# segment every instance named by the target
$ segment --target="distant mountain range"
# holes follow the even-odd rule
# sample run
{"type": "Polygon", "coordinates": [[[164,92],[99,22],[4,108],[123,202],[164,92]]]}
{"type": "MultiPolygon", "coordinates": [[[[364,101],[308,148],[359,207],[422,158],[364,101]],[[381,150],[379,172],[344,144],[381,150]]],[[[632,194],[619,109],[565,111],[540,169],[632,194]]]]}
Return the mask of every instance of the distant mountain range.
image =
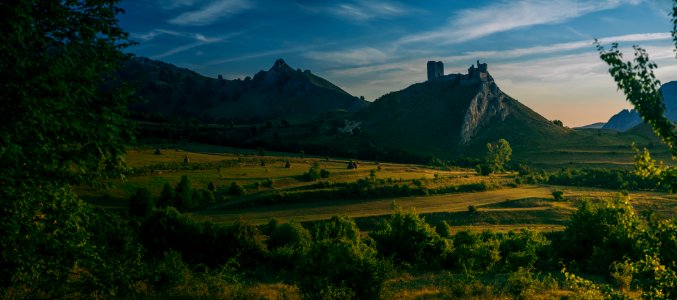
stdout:
{"type": "Polygon", "coordinates": [[[538,153],[546,161],[553,155],[565,155],[570,147],[626,147],[635,141],[641,144],[657,143],[649,137],[645,137],[646,130],[636,130],[625,134],[611,134],[607,131],[575,130],[556,125],[502,91],[489,73],[487,65],[478,63],[470,68],[467,74],[449,74],[435,73],[428,81],[414,84],[402,90],[389,93],[370,103],[349,94],[330,82],[307,71],[295,70],[280,59],[267,71],[260,71],[250,78],[232,80],[210,78],[165,63],[144,58],[135,58],[119,73],[122,78],[137,85],[138,95],[146,101],[132,105],[133,117],[142,121],[137,129],[140,137],[152,141],[192,141],[240,147],[263,147],[267,149],[292,152],[304,150],[308,153],[389,160],[426,162],[430,157],[450,158],[455,157],[482,157],[486,151],[486,144],[504,138],[510,143],[516,158],[526,157],[528,153],[538,153]],[[179,119],[194,119],[205,125],[194,127],[195,122],[174,122],[179,119]]]}
{"type": "Polygon", "coordinates": [[[145,58],[133,58],[120,73],[121,78],[137,84],[137,93],[145,102],[132,105],[131,109],[141,115],[151,118],[173,117],[194,118],[204,122],[219,123],[230,121],[240,124],[257,123],[268,120],[285,119],[297,122],[310,120],[328,111],[335,110],[357,111],[367,106],[369,102],[353,96],[326,80],[313,74],[309,71],[294,70],[281,59],[276,61],[268,71],[260,71],[251,78],[247,77],[243,80],[230,80],[205,77],[187,69],[182,69],[166,63],[145,58]]]}
{"type": "MultiPolygon", "coordinates": [[[[639,125],[642,121],[642,120],[638,112],[634,109],[630,110],[625,109],[610,118],[608,122],[602,127],[606,129],[612,129],[623,132],[627,131],[639,125]]],[[[672,122],[677,122],[677,81],[672,81],[662,85],[660,89],[666,109],[665,114],[672,122]]]]}

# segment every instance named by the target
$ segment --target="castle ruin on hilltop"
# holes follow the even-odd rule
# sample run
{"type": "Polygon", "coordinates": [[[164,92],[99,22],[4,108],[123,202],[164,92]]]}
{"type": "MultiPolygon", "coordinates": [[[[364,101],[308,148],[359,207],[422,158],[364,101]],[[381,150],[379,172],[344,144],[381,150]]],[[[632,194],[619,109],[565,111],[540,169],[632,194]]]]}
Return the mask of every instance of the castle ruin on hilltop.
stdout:
{"type": "Polygon", "coordinates": [[[478,78],[482,79],[486,78],[486,76],[488,72],[486,63],[481,64],[479,60],[477,60],[477,68],[473,65],[470,66],[468,70],[468,76],[472,78],[478,78]]]}
{"type": "Polygon", "coordinates": [[[428,61],[427,64],[427,77],[429,81],[434,79],[440,77],[444,76],[444,67],[442,62],[440,61],[434,62],[436,61],[428,61]]]}
{"type": "MultiPolygon", "coordinates": [[[[472,65],[468,68],[468,72],[464,80],[470,80],[475,79],[486,80],[488,75],[488,68],[486,63],[481,63],[478,59],[476,66],[472,65]]],[[[428,81],[430,81],[438,78],[445,77],[443,64],[441,61],[427,61],[427,75],[428,81]]],[[[460,74],[451,74],[447,77],[454,78],[458,78],[458,76],[464,76],[460,74]]]]}

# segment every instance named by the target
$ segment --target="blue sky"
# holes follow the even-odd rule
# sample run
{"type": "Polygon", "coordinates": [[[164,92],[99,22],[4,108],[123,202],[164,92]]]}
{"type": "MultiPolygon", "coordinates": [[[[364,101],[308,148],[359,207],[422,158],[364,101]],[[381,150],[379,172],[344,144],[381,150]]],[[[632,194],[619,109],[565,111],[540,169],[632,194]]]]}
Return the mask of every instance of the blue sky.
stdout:
{"type": "Polygon", "coordinates": [[[352,94],[373,100],[386,93],[426,80],[425,64],[429,60],[439,60],[445,63],[445,73],[463,73],[478,59],[488,64],[489,71],[503,91],[550,119],[560,119],[568,126],[578,126],[605,120],[621,109],[630,107],[616,88],[591,43],[595,37],[606,43],[619,42],[629,58],[632,54],[631,45],[638,44],[646,48],[659,66],[657,76],[663,82],[677,80],[677,66],[669,33],[671,0],[605,0],[461,1],[303,0],[123,0],[120,5],[127,11],[120,18],[120,25],[140,44],[129,49],[134,54],[160,60],[213,77],[220,75],[227,79],[243,78],[270,68],[277,58],[284,58],[293,68],[308,69],[336,84],[352,94]]]}

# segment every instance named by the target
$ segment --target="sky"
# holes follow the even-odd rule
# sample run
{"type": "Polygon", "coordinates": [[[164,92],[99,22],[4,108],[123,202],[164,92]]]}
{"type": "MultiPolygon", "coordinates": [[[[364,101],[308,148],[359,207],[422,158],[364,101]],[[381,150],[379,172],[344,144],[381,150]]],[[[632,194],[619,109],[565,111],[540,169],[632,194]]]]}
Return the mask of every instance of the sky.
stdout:
{"type": "Polygon", "coordinates": [[[672,27],[670,16],[672,1],[664,0],[491,0],[459,1],[449,0],[405,1],[359,0],[124,0],[119,4],[126,12],[119,16],[120,24],[138,44],[127,50],[133,54],[170,63],[210,77],[221,75],[226,79],[242,78],[270,68],[276,59],[282,58],[292,67],[313,72],[356,96],[365,96],[370,102],[391,91],[397,91],[426,80],[426,61],[443,61],[445,73],[467,73],[467,68],[478,60],[488,64],[488,70],[501,90],[551,120],[558,119],[572,127],[607,121],[613,114],[631,106],[617,89],[593,44],[595,37],[606,45],[617,41],[628,59],[632,58],[634,44],[645,48],[659,67],[655,73],[662,83],[677,80],[677,62],[670,34],[672,27]]]}

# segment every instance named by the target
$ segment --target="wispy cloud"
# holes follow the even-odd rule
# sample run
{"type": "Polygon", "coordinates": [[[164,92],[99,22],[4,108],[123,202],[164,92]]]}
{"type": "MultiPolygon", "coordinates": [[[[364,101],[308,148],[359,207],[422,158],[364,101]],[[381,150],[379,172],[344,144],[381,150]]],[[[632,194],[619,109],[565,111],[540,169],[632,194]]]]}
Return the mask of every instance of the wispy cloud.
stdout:
{"type": "Polygon", "coordinates": [[[383,51],[369,47],[360,48],[338,51],[330,51],[326,52],[320,51],[312,51],[303,55],[306,57],[312,59],[330,63],[340,65],[364,65],[378,63],[382,63],[390,59],[390,55],[383,51]]]}
{"type": "MultiPolygon", "coordinates": [[[[593,49],[592,42],[591,40],[578,41],[544,46],[539,46],[524,48],[520,48],[502,51],[477,51],[469,52],[465,55],[457,57],[451,57],[455,60],[462,58],[482,57],[487,58],[491,57],[512,58],[544,54],[563,52],[588,48],[589,49],[593,49]]],[[[667,41],[671,40],[671,35],[668,33],[645,33],[641,34],[633,34],[600,38],[599,42],[603,44],[612,43],[660,41],[662,40],[667,41]]]]}
{"type": "Polygon", "coordinates": [[[453,44],[476,39],[496,33],[503,32],[535,25],[559,23],[594,12],[611,9],[626,4],[638,4],[641,0],[583,0],[579,1],[561,0],[531,0],[527,1],[501,1],[487,6],[462,10],[453,15],[443,28],[402,37],[399,42],[403,44],[417,42],[433,40],[443,44],[453,44]]]}
{"type": "Polygon", "coordinates": [[[189,39],[193,39],[197,41],[208,42],[214,39],[207,37],[202,34],[198,33],[194,33],[182,32],[172,30],[160,29],[154,29],[146,33],[132,33],[131,36],[132,38],[142,40],[140,41],[147,42],[153,40],[159,36],[166,35],[177,37],[181,37],[189,39]]]}
{"type": "Polygon", "coordinates": [[[222,18],[230,16],[252,8],[255,6],[249,0],[216,0],[218,1],[213,1],[203,6],[196,10],[185,12],[170,20],[169,23],[179,25],[202,26],[211,24],[222,18]]]}
{"type": "Polygon", "coordinates": [[[158,2],[159,6],[163,8],[164,9],[173,9],[182,7],[187,6],[191,6],[195,3],[200,1],[198,0],[159,0],[158,2]]]}
{"type": "Polygon", "coordinates": [[[156,55],[151,56],[152,59],[160,59],[179,53],[196,48],[202,46],[215,43],[222,42],[239,35],[243,34],[245,32],[238,32],[216,37],[207,37],[201,34],[193,34],[192,37],[196,40],[194,42],[177,47],[156,55]]]}
{"type": "Polygon", "coordinates": [[[331,6],[323,7],[303,5],[302,6],[306,11],[316,13],[327,13],[334,16],[352,21],[366,21],[374,19],[388,19],[406,15],[420,10],[393,1],[361,0],[357,1],[346,2],[331,6]]]}

